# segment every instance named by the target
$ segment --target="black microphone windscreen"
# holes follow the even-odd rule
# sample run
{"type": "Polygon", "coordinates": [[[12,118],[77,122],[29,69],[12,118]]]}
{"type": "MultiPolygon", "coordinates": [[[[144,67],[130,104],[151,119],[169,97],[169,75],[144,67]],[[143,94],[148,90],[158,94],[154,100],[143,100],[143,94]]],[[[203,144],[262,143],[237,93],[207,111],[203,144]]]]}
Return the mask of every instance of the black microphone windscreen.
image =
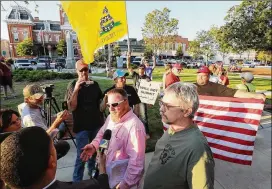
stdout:
{"type": "Polygon", "coordinates": [[[111,138],[112,131],[108,129],[104,132],[103,139],[108,140],[112,139],[111,138]]]}

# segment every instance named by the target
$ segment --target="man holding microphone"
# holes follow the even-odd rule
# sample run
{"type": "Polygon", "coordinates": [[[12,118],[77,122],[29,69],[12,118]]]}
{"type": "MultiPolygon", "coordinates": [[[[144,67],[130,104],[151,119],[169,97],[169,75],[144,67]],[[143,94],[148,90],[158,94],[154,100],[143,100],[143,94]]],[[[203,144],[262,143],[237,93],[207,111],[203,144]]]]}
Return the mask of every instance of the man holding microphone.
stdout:
{"type": "Polygon", "coordinates": [[[145,129],[142,122],[139,119],[133,112],[129,105],[128,101],[128,97],[126,91],[120,88],[116,88],[111,90],[107,93],[107,107],[109,108],[110,114],[107,118],[105,123],[98,133],[93,141],[89,144],[84,147],[81,156],[82,161],[87,161],[98,149],[100,145],[101,147],[101,142],[104,137],[104,133],[111,129],[111,137],[106,155],[106,167],[109,178],[110,187],[122,189],[139,188],[142,177],[144,173],[145,147],[145,135],[146,137],[145,129]],[[118,163],[121,168],[115,171],[115,165],[118,163]]]}

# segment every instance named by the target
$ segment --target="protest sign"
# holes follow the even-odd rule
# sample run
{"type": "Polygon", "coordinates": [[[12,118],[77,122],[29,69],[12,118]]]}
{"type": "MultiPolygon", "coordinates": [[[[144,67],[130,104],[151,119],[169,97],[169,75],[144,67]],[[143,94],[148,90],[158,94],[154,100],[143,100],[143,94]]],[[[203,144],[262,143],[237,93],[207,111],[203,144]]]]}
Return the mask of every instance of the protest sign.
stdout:
{"type": "Polygon", "coordinates": [[[157,82],[148,82],[145,80],[141,80],[138,90],[138,95],[142,103],[150,104],[154,105],[158,95],[160,91],[160,89],[161,83],[157,82]]]}

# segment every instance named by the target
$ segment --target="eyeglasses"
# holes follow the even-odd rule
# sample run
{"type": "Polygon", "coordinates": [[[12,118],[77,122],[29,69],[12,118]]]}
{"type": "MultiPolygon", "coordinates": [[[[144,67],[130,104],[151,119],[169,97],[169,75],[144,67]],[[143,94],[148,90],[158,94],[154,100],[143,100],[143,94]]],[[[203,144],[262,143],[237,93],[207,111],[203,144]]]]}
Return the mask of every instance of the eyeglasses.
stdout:
{"type": "Polygon", "coordinates": [[[78,71],[80,72],[84,72],[82,71],[88,72],[89,69],[86,67],[85,67],[80,70],[78,71]]]}
{"type": "Polygon", "coordinates": [[[111,103],[107,103],[107,107],[110,108],[110,106],[114,107],[115,108],[116,107],[126,100],[125,98],[124,100],[122,100],[118,102],[110,104],[111,103]]]}
{"type": "Polygon", "coordinates": [[[180,108],[182,107],[179,106],[176,106],[170,105],[166,103],[161,100],[159,100],[159,105],[164,107],[168,110],[170,108],[178,108],[182,110],[182,111],[184,110],[180,108]]]}
{"type": "Polygon", "coordinates": [[[19,122],[20,120],[21,122],[21,118],[19,117],[14,121],[13,121],[8,125],[10,126],[15,124],[19,122]]]}

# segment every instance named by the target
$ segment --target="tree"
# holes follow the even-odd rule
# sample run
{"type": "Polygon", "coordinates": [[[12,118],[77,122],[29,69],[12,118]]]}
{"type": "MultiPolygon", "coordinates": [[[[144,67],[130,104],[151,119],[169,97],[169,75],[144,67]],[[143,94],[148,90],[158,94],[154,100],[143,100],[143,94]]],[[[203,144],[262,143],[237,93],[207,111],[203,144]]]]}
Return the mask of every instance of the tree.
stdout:
{"type": "Polygon", "coordinates": [[[202,55],[203,53],[200,47],[200,42],[196,40],[192,40],[194,41],[190,41],[189,44],[188,51],[191,56],[195,59],[196,59],[202,55]]]}
{"type": "Polygon", "coordinates": [[[116,45],[115,47],[114,45],[113,51],[113,55],[116,57],[120,57],[121,55],[121,51],[120,46],[116,45]]]}
{"type": "Polygon", "coordinates": [[[31,39],[28,38],[23,41],[19,43],[18,44],[16,50],[16,51],[19,56],[29,56],[33,55],[33,47],[34,47],[33,43],[31,39]]]}
{"type": "Polygon", "coordinates": [[[265,62],[266,66],[267,64],[267,62],[272,62],[272,51],[262,51],[258,52],[257,56],[257,60],[259,60],[263,62],[265,62]]]}
{"type": "Polygon", "coordinates": [[[214,37],[210,31],[207,31],[203,30],[199,32],[197,32],[197,35],[196,39],[199,43],[200,45],[201,51],[205,56],[207,59],[207,61],[213,57],[215,55],[217,47],[217,44],[214,37]]]}
{"type": "MultiPolygon", "coordinates": [[[[35,4],[35,10],[34,11],[38,13],[39,13],[38,7],[39,9],[39,7],[36,3],[36,1],[25,1],[27,0],[23,1],[10,1],[16,4],[17,6],[21,6],[20,3],[22,2],[26,5],[29,5],[30,2],[35,4]]],[[[6,10],[2,3],[1,2],[1,6],[2,10],[0,11],[6,11],[6,10]]]]}
{"type": "Polygon", "coordinates": [[[98,50],[94,55],[94,57],[95,61],[100,62],[106,61],[105,60],[105,56],[103,54],[102,50],[98,50]]]}
{"type": "Polygon", "coordinates": [[[272,10],[271,12],[272,5],[272,1],[243,1],[240,5],[234,6],[229,10],[225,18],[226,24],[224,27],[226,32],[225,39],[229,44],[236,51],[245,51],[251,49],[253,49],[257,51],[261,50],[266,51],[272,50],[271,43],[272,45],[272,32],[271,28],[272,24],[271,17],[272,19],[272,10]]]}
{"type": "Polygon", "coordinates": [[[57,45],[56,48],[57,46],[57,52],[59,56],[63,56],[67,54],[67,45],[65,40],[61,39],[57,45]]]}
{"type": "Polygon", "coordinates": [[[224,62],[225,57],[232,51],[231,47],[227,41],[225,41],[225,36],[226,34],[223,26],[219,28],[215,26],[212,26],[209,31],[211,35],[212,35],[215,40],[216,46],[215,44],[215,49],[222,57],[224,62]]]}
{"type": "Polygon", "coordinates": [[[150,46],[146,46],[144,50],[144,57],[147,59],[151,59],[153,55],[153,51],[151,47],[150,46]]]}
{"type": "Polygon", "coordinates": [[[181,45],[180,47],[179,45],[176,51],[176,55],[175,53],[176,57],[178,57],[180,60],[183,56],[183,53],[181,45]]]}
{"type": "Polygon", "coordinates": [[[144,25],[142,29],[142,34],[146,45],[150,46],[153,48],[153,52],[157,53],[158,50],[162,50],[164,48],[164,44],[174,42],[177,35],[178,25],[179,21],[178,20],[174,18],[170,18],[170,13],[171,11],[167,8],[165,8],[161,11],[156,9],[150,13],[146,14],[144,25]]]}

